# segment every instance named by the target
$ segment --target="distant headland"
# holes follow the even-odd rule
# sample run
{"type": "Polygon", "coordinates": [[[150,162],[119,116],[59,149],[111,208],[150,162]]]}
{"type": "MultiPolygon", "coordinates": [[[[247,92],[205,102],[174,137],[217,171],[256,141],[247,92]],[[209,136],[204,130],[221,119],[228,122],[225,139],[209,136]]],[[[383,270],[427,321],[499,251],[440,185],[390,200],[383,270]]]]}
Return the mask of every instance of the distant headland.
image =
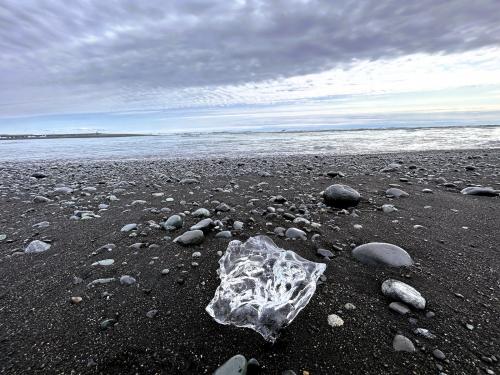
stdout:
{"type": "Polygon", "coordinates": [[[152,136],[152,134],[144,134],[122,133],[102,133],[97,132],[93,133],[87,133],[65,134],[0,134],[0,140],[14,140],[37,139],[50,139],[73,138],[104,138],[127,137],[152,136]]]}

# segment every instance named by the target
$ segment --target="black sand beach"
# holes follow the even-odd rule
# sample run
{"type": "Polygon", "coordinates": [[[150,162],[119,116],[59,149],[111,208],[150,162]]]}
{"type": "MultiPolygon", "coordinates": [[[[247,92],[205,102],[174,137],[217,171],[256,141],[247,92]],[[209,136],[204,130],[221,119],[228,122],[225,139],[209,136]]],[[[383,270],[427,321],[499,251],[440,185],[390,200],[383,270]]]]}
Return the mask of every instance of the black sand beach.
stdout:
{"type": "Polygon", "coordinates": [[[0,373],[13,374],[210,374],[236,353],[259,360],[261,374],[280,374],[287,369],[299,374],[493,374],[499,372],[500,344],[500,257],[500,196],[477,196],[460,194],[466,186],[479,185],[500,189],[500,149],[345,156],[302,156],[250,159],[237,159],[92,162],[0,163],[0,267],[0,373]],[[272,346],[253,330],[219,325],[204,311],[219,284],[217,272],[219,256],[231,239],[243,240],[258,234],[267,234],[282,248],[292,250],[307,259],[327,264],[325,276],[309,303],[272,346]],[[415,261],[411,267],[393,268],[362,264],[351,255],[352,247],[371,242],[387,242],[404,248],[415,261]],[[381,293],[381,283],[390,278],[405,282],[417,289],[428,302],[424,310],[413,309],[403,316],[387,308],[392,301],[381,293]],[[220,220],[233,238],[216,238],[217,229],[207,233],[201,245],[184,247],[171,241],[202,219],[190,214],[201,207],[208,209],[213,220],[220,220]],[[319,193],[332,184],[346,184],[357,190],[363,198],[357,207],[344,210],[327,207],[319,193]],[[307,232],[307,240],[292,240],[275,234],[275,227],[297,227],[307,232]],[[185,214],[183,228],[168,233],[161,225],[165,218],[177,213],[185,214]],[[417,349],[413,352],[396,352],[392,342],[397,333],[409,338],[417,349]],[[52,245],[48,250],[38,254],[26,254],[23,249],[35,239],[52,245]],[[314,233],[320,234],[320,247],[332,252],[331,261],[317,255],[317,245],[310,240],[314,233]],[[395,184],[410,195],[404,198],[388,198],[385,191],[395,184]],[[327,317],[335,313],[345,321],[341,327],[330,327],[327,317]],[[126,274],[137,281],[128,287],[118,280],[126,274]],[[113,258],[114,264],[107,266],[91,266],[96,261],[113,258]],[[379,208],[384,204],[393,204],[398,211],[387,213],[379,208]],[[107,283],[88,287],[93,280],[115,278],[107,283]],[[415,331],[418,327],[428,329],[433,336],[425,337],[415,331]],[[127,232],[120,231],[126,224],[137,224],[137,229],[127,232]],[[234,221],[242,221],[243,229],[234,230],[234,221]],[[400,164],[383,171],[391,162],[400,164]],[[201,257],[193,259],[193,252],[201,252],[201,257]]]}

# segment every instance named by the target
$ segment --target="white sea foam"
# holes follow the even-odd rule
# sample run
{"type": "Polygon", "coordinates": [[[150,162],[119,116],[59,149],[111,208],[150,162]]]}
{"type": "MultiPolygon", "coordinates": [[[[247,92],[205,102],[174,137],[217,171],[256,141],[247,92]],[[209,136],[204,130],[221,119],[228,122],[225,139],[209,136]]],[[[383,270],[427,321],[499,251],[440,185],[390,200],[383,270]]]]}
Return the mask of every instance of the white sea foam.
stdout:
{"type": "Polygon", "coordinates": [[[0,161],[26,160],[129,160],[149,158],[154,159],[184,158],[229,157],[300,154],[358,154],[390,152],[462,149],[487,149],[500,147],[500,126],[486,126],[482,127],[447,127],[404,129],[324,131],[269,133],[271,132],[173,134],[157,136],[109,138],[78,138],[56,139],[0,140],[0,161]]]}

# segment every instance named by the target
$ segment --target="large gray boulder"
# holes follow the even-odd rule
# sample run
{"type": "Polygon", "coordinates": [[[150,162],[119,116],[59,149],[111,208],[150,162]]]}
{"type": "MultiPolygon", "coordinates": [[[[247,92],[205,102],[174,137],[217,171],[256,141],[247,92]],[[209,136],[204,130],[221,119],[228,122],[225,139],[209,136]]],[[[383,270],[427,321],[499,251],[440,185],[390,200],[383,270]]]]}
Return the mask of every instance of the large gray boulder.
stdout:
{"type": "Polygon", "coordinates": [[[334,184],[325,189],[323,196],[325,203],[330,206],[338,208],[345,208],[357,206],[361,198],[360,194],[354,189],[346,185],[338,184],[334,184]]]}
{"type": "Polygon", "coordinates": [[[410,256],[405,250],[395,245],[387,243],[372,242],[358,246],[352,251],[352,255],[359,261],[365,264],[377,266],[381,265],[384,266],[396,267],[409,266],[413,264],[412,258],[410,256]]]}

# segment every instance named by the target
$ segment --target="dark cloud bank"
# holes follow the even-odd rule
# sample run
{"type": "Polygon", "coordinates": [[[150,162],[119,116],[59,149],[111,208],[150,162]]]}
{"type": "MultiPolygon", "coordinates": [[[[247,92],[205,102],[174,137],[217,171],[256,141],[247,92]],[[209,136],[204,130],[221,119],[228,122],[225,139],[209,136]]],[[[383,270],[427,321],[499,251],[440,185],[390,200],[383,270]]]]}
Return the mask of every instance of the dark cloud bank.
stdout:
{"type": "Polygon", "coordinates": [[[0,104],[12,103],[17,93],[27,89],[34,93],[39,106],[43,106],[44,94],[53,90],[77,96],[82,100],[92,96],[92,91],[98,88],[120,94],[126,102],[129,90],[147,90],[154,95],[154,88],[181,88],[211,85],[240,84],[316,72],[351,62],[355,59],[373,59],[417,53],[452,53],[500,44],[500,4],[498,0],[409,1],[391,0],[296,1],[289,0],[267,1],[232,1],[224,0],[138,1],[134,0],[114,1],[33,1],[5,0],[0,3],[0,87],[0,104]]]}

